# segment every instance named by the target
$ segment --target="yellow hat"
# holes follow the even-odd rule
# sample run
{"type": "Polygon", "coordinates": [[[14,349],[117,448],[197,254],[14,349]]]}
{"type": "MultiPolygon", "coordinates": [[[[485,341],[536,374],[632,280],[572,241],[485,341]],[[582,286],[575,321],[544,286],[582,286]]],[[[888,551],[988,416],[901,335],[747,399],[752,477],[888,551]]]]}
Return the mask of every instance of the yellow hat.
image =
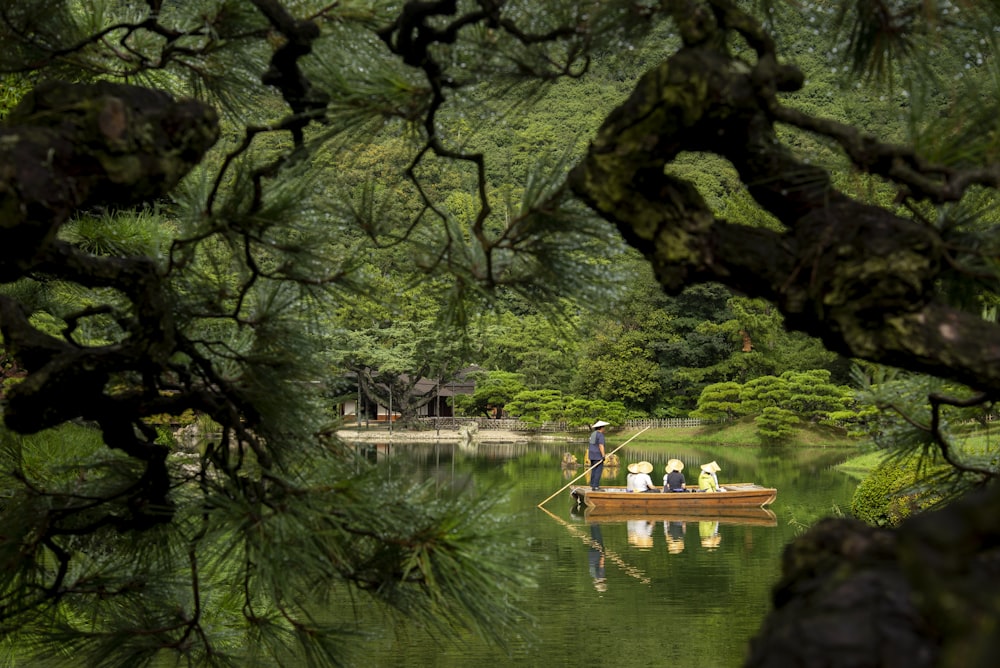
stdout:
{"type": "Polygon", "coordinates": [[[701,465],[701,469],[710,473],[716,473],[722,470],[714,459],[712,462],[705,464],[701,465]]]}
{"type": "Polygon", "coordinates": [[[665,472],[669,473],[674,470],[678,471],[682,471],[684,467],[684,463],[679,459],[673,458],[668,461],[665,467],[665,472]]]}

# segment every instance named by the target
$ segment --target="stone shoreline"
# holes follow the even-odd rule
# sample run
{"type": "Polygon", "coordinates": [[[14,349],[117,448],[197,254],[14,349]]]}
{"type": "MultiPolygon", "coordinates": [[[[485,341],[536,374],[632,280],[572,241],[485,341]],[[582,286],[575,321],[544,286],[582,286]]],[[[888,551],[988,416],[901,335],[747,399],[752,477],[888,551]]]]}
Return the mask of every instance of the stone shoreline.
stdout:
{"type": "Polygon", "coordinates": [[[367,430],[341,429],[336,432],[337,437],[343,441],[354,442],[431,441],[450,442],[468,440],[475,442],[525,443],[532,441],[563,442],[585,442],[586,436],[549,435],[530,432],[503,430],[479,430],[471,434],[458,430],[430,430],[420,431],[379,429],[367,430]]]}

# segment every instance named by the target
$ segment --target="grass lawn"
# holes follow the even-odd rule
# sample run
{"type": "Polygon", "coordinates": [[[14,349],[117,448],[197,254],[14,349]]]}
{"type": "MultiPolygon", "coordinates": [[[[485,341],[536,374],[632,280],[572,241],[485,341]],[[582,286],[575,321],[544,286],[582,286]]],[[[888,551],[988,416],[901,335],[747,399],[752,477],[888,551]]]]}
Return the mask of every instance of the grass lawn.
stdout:
{"type": "Polygon", "coordinates": [[[882,460],[888,454],[884,451],[876,451],[867,453],[854,457],[835,467],[838,470],[858,480],[863,480],[882,460]]]}
{"type": "MultiPolygon", "coordinates": [[[[958,458],[977,465],[983,465],[981,461],[976,460],[988,459],[996,452],[999,439],[996,433],[980,429],[972,429],[956,436],[952,441],[951,448],[958,458]]],[[[858,455],[835,467],[841,471],[858,479],[863,479],[889,454],[885,449],[858,455]]]]}
{"type": "MultiPolygon", "coordinates": [[[[752,416],[727,423],[707,425],[696,427],[660,428],[649,429],[636,439],[638,442],[649,441],[679,441],[702,445],[753,446],[768,445],[758,434],[752,416]]],[[[859,445],[860,441],[849,437],[841,430],[819,425],[806,425],[797,429],[787,441],[790,444],[812,447],[853,447],[859,445]]],[[[613,443],[619,443],[635,435],[634,431],[625,431],[608,440],[613,443]]]]}

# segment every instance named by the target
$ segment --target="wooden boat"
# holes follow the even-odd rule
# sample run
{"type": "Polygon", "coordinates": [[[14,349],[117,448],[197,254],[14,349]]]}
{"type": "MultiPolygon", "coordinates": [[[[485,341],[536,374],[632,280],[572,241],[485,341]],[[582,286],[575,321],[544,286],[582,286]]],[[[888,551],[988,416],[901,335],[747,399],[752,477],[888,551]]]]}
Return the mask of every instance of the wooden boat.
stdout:
{"type": "Polygon", "coordinates": [[[668,512],[680,509],[698,508],[703,510],[736,507],[763,507],[773,503],[777,495],[777,490],[752,483],[727,483],[722,485],[726,491],[714,492],[693,491],[685,493],[669,493],[629,492],[623,487],[603,487],[598,491],[591,490],[590,486],[575,486],[570,489],[571,495],[577,504],[585,505],[588,511],[626,512],[639,511],[646,513],[668,512]]]}

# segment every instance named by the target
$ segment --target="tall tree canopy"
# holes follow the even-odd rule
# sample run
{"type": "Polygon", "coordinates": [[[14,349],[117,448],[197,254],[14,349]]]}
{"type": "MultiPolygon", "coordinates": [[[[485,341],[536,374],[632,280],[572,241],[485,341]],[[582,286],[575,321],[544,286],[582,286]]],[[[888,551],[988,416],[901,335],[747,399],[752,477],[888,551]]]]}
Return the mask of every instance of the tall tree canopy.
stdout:
{"type": "MultiPolygon", "coordinates": [[[[1,333],[19,368],[6,392],[5,425],[25,435],[77,421],[97,426],[109,451],[88,450],[88,469],[42,476],[27,441],[13,437],[3,451],[12,495],[5,500],[1,618],[6,626],[45,632],[49,603],[88,604],[59,621],[71,629],[80,617],[108,621],[76,641],[81,652],[119,652],[121,663],[165,649],[220,662],[240,651],[211,633],[225,599],[211,583],[240,581],[239,603],[231,608],[257,641],[277,645],[292,637],[312,656],[339,657],[332,633],[294,603],[318,581],[348,585],[400,610],[502,636],[513,621],[497,541],[481,540],[471,520],[482,508],[400,494],[354,468],[333,443],[326,445],[313,386],[327,328],[322,313],[370,296],[384,257],[425,275],[450,274],[436,296],[460,316],[502,289],[548,304],[567,294],[599,301],[616,285],[611,267],[626,241],[644,254],[667,292],[710,281],[776,304],[789,327],[818,337],[835,353],[955,379],[978,390],[971,398],[934,397],[934,406],[992,401],[1000,388],[997,324],[980,317],[997,292],[993,206],[999,184],[996,77],[970,75],[967,95],[941,96],[947,72],[993,68],[996,3],[911,1],[802,3],[849,61],[837,71],[906,84],[912,110],[954,103],[947,113],[913,114],[908,145],[880,140],[907,126],[883,119],[878,136],[815,113],[801,70],[781,59],[775,39],[786,3],[725,0],[502,1],[146,0],[2,0],[0,68],[31,89],[0,128],[1,333]],[[591,103],[572,141],[528,164],[532,149],[505,154],[498,170],[480,139],[561,80],[585,78],[603,57],[598,74],[646,70],[603,121],[591,103]],[[152,425],[155,418],[193,410],[212,419],[221,434],[192,463],[183,463],[152,425]],[[128,244],[84,244],[69,228],[89,219],[108,241],[140,207],[171,240],[147,252],[128,244]],[[80,308],[42,317],[28,298],[56,285],[73,286],[80,308]],[[708,180],[691,171],[692,153],[724,159],[737,175],[708,180]],[[920,62],[919,40],[934,40],[934,62],[920,62]],[[517,189],[495,180],[509,168],[520,172],[517,189]],[[727,194],[726,216],[712,208],[727,194]],[[177,584],[179,560],[190,578],[177,584]]],[[[816,541],[836,549],[793,552],[778,611],[750,663],[773,666],[818,651],[830,665],[877,654],[880,624],[897,626],[893,655],[989,666],[998,650],[985,619],[998,620],[997,603],[973,581],[998,533],[996,493],[953,509],[946,546],[936,539],[933,517],[893,535],[841,524],[816,541]],[[841,575],[866,604],[886,590],[862,586],[876,563],[899,617],[868,620],[845,640],[853,652],[831,652],[809,613],[836,605],[836,582],[822,581],[797,598],[795,570],[841,575]],[[957,614],[941,584],[961,587],[967,605],[957,614]],[[823,561],[858,557],[842,572],[823,561]]],[[[507,135],[537,148],[545,137],[528,124],[507,135]]]]}

